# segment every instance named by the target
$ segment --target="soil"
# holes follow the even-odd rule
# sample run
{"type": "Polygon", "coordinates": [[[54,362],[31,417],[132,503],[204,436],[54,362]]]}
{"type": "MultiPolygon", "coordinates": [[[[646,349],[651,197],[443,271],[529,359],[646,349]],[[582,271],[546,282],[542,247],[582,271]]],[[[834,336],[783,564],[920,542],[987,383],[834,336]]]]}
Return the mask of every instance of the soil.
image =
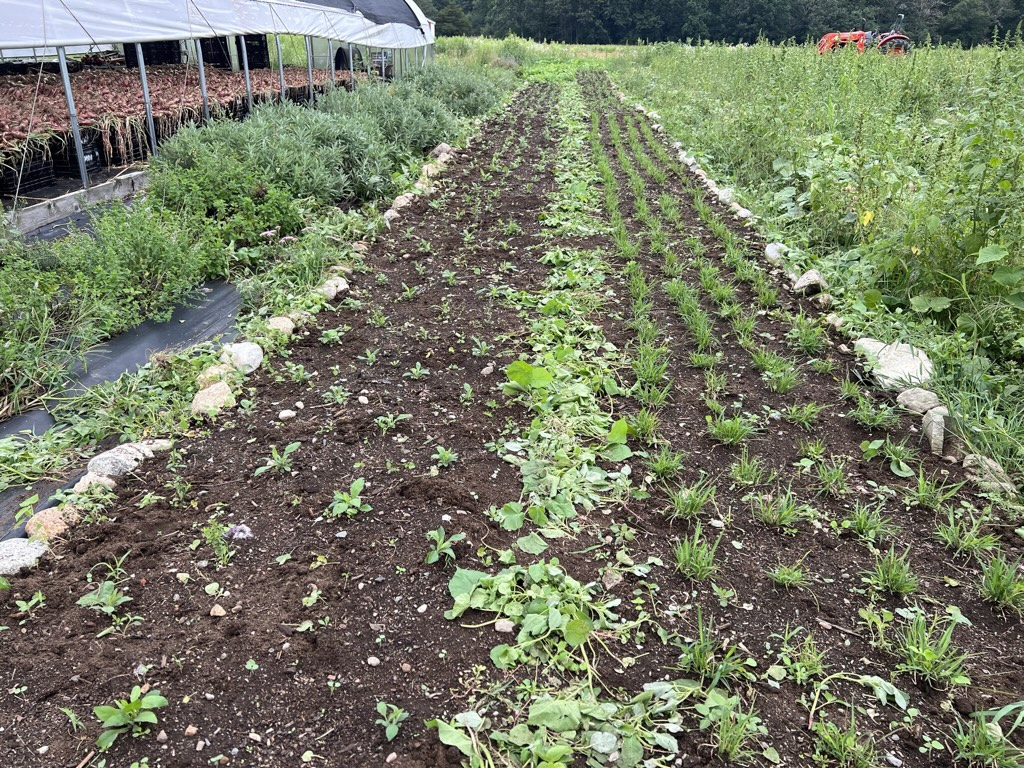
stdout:
{"type": "MultiPolygon", "coordinates": [[[[531,678],[534,670],[496,671],[488,654],[501,640],[482,613],[448,621],[450,566],[424,564],[428,530],[466,534],[454,547],[460,567],[488,570],[487,554],[510,546],[514,538],[482,513],[521,497],[521,477],[489,444],[528,425],[533,415],[500,393],[504,367],[528,348],[528,324],[488,291],[495,283],[536,289],[548,272],[537,257],[555,244],[615,249],[605,235],[584,241],[549,236],[538,223],[555,186],[557,85],[527,85],[456,159],[432,196],[418,198],[374,245],[352,282],[354,302],[341,302],[248,381],[242,407],[178,443],[171,458],[151,461],[119,488],[104,520],[80,527],[30,574],[14,580],[0,612],[0,652],[7,661],[0,697],[0,766],[87,765],[99,731],[91,708],[125,696],[136,683],[160,690],[169,700],[150,736],[118,739],[107,764],[124,766],[147,755],[152,766],[384,765],[427,768],[461,764],[423,723],[473,708],[489,686],[531,678]],[[113,558],[125,556],[130,611],[143,619],[123,636],[95,637],[107,625],[102,616],[75,604],[113,558]],[[200,531],[214,513],[227,525],[246,524],[254,537],[230,542],[235,555],[221,568],[200,531]],[[324,515],[333,496],[364,477],[366,512],[335,519],[324,515]],[[375,723],[379,700],[410,712],[393,743],[375,723]],[[291,471],[255,474],[272,453],[296,442],[291,471]],[[14,605],[40,590],[47,603],[28,619],[14,605]],[[386,434],[376,420],[389,414],[409,414],[386,434]],[[324,400],[332,385],[351,393],[343,405],[324,400]],[[434,457],[441,446],[459,457],[446,469],[434,457]],[[73,710],[86,726],[75,733],[61,707],[73,710]],[[321,343],[321,332],[343,329],[339,344],[321,343]],[[419,364],[429,376],[406,375],[419,364]],[[282,423],[284,408],[299,415],[282,423]]],[[[812,765],[805,688],[763,680],[787,627],[812,629],[832,671],[889,676],[896,662],[872,646],[856,611],[870,600],[860,575],[875,563],[868,548],[824,523],[784,533],[756,522],[728,470],[740,453],[707,436],[703,372],[687,364],[694,347],[666,293],[656,290],[653,313],[670,332],[672,401],[659,412],[660,435],[686,456],[678,483],[718,477],[717,518],[727,522],[714,583],[736,594],[722,602],[708,582],[690,583],[667,567],[645,579],[631,575],[609,591],[626,602],[647,583],[656,582],[657,619],[672,633],[692,634],[696,609],[713,618],[723,641],[738,644],[757,660],[758,679],[741,686],[769,728],[767,738],[791,765],[812,765]],[[812,577],[809,588],[786,590],[773,586],[764,570],[800,560],[812,577]]],[[[916,600],[934,611],[956,604],[973,623],[956,631],[975,685],[949,693],[902,675],[895,680],[923,713],[909,728],[900,727],[901,712],[880,706],[857,685],[836,681],[831,693],[864,707],[858,726],[909,767],[950,764],[948,756],[918,752],[923,737],[943,738],[955,716],[1020,697],[1024,684],[1024,649],[1019,618],[996,611],[977,594],[978,563],[953,559],[933,537],[937,513],[905,506],[896,494],[883,501],[921,583],[916,600]]],[[[861,461],[861,441],[885,436],[856,426],[839,396],[839,379],[856,370],[852,357],[831,349],[837,372],[822,376],[804,365],[802,385],[786,396],[770,392],[723,320],[715,317],[732,399],[751,414],[812,401],[829,405],[810,433],[781,419],[749,440],[749,448],[827,520],[842,521],[855,499],[875,495],[878,485],[901,491],[912,482],[893,477],[882,460],[861,461]],[[819,436],[833,455],[846,457],[851,494],[838,500],[819,494],[811,477],[797,471],[799,442],[819,436]]],[[[692,527],[665,519],[666,493],[652,483],[649,497],[584,518],[580,539],[553,539],[547,552],[583,583],[601,581],[601,567],[619,548],[604,533],[611,522],[627,523],[637,531],[630,553],[674,563],[673,542],[692,527]]],[[[592,73],[581,80],[588,107],[602,115],[602,137],[623,189],[622,210],[642,252],[639,262],[654,285],[662,281],[606,125],[636,119],[614,98],[606,76],[592,73]]],[[[594,662],[608,690],[637,693],[645,683],[673,674],[676,652],[652,642],[629,668],[605,658],[594,662]]],[[[652,210],[663,191],[676,198],[686,224],[672,245],[684,254],[686,237],[698,237],[728,277],[722,246],[693,209],[691,180],[675,166],[664,188],[647,178],[652,210]]],[[[608,339],[623,348],[630,344],[628,290],[620,276],[608,275],[618,308],[599,319],[608,339]]],[[[715,764],[705,732],[679,733],[683,765],[715,764]]],[[[758,330],[769,349],[796,358],[784,339],[788,325],[772,312],[758,317],[758,330]]],[[[925,474],[961,483],[961,469],[925,455],[925,474]]],[[[730,224],[754,255],[764,246],[751,230],[730,224]]],[[[636,402],[623,396],[614,403],[621,416],[636,414],[636,402]]],[[[780,288],[780,309],[797,310],[798,302],[780,288]]],[[[985,505],[967,486],[956,500],[985,505]]],[[[1006,533],[1003,546],[1016,558],[1021,549],[1006,533]]],[[[743,301],[753,303],[748,289],[735,282],[743,301]]],[[[906,603],[892,597],[884,605],[894,611],[906,603]]],[[[689,266],[683,279],[700,285],[689,266]]],[[[909,419],[894,434],[909,433],[909,419]]]]}

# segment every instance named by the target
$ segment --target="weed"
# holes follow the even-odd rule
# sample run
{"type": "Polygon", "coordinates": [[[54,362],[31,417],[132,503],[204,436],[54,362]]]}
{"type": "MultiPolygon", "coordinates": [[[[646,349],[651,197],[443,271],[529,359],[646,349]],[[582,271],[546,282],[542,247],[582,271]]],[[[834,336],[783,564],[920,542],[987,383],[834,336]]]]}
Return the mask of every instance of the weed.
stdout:
{"type": "Polygon", "coordinates": [[[751,677],[749,669],[751,660],[743,655],[737,646],[724,644],[715,629],[714,618],[709,618],[705,623],[702,610],[698,605],[696,613],[696,636],[679,644],[681,654],[675,668],[681,671],[699,676],[709,690],[751,677]]]}
{"type": "Polygon", "coordinates": [[[1003,552],[998,552],[982,565],[982,573],[980,585],[980,590],[985,599],[1003,608],[1011,609],[1019,613],[1024,613],[1024,578],[1020,574],[1022,559],[1018,558],[1014,562],[1008,561],[1003,552]]]}
{"type": "Polygon", "coordinates": [[[896,528],[891,519],[883,515],[883,504],[869,506],[858,500],[854,503],[854,507],[850,514],[841,524],[842,529],[852,531],[861,541],[872,544],[883,539],[894,537],[896,528]]]}
{"type": "Polygon", "coordinates": [[[757,423],[754,418],[745,414],[741,414],[730,418],[725,418],[723,414],[716,417],[707,416],[708,430],[710,435],[716,440],[727,445],[737,445],[746,439],[757,431],[757,423]]]}
{"type": "Polygon", "coordinates": [[[730,466],[730,475],[734,480],[742,485],[757,486],[769,480],[771,475],[759,457],[755,456],[751,458],[745,445],[741,451],[741,456],[730,466]]]}
{"type": "Polygon", "coordinates": [[[401,421],[407,420],[412,418],[411,414],[400,414],[388,413],[377,417],[374,420],[375,425],[381,430],[381,436],[385,435],[390,431],[394,430],[401,421]]]}
{"type": "Polygon", "coordinates": [[[957,493],[964,484],[960,483],[947,485],[940,481],[933,480],[925,477],[923,465],[918,472],[916,485],[907,491],[904,500],[908,507],[922,507],[933,510],[937,510],[957,493]]]}
{"type": "Polygon", "coordinates": [[[815,469],[818,479],[819,493],[838,498],[846,494],[848,490],[846,463],[842,458],[833,456],[827,462],[823,461],[816,464],[815,469]]]}
{"type": "Polygon", "coordinates": [[[859,424],[868,428],[890,429],[898,423],[898,415],[893,407],[885,404],[877,405],[867,397],[861,394],[858,389],[856,396],[856,407],[847,415],[859,424]]]}
{"type": "Polygon", "coordinates": [[[825,406],[812,402],[800,405],[790,405],[783,412],[783,417],[788,421],[800,427],[805,430],[810,431],[820,414],[825,410],[825,406]]]}
{"type": "Polygon", "coordinates": [[[642,408],[632,420],[632,428],[640,439],[646,444],[651,445],[656,442],[659,428],[658,418],[656,413],[646,408],[642,408]]]}
{"type": "Polygon", "coordinates": [[[976,556],[982,553],[997,549],[999,539],[995,534],[982,532],[986,519],[974,515],[970,510],[962,510],[958,512],[951,509],[947,511],[947,519],[945,523],[938,523],[936,530],[936,536],[948,548],[961,555],[976,556]]]}
{"type": "Polygon", "coordinates": [[[876,560],[873,568],[864,574],[864,581],[870,585],[874,590],[900,595],[909,595],[918,589],[918,580],[912,573],[909,561],[909,547],[901,554],[897,555],[893,545],[887,551],[876,554],[876,560]]]}
{"type": "Polygon", "coordinates": [[[330,518],[338,518],[343,516],[352,518],[360,513],[372,511],[372,506],[365,502],[362,496],[365,485],[365,478],[359,477],[352,482],[348,491],[340,490],[335,491],[333,499],[323,514],[330,518]]]}
{"type": "Polygon", "coordinates": [[[158,724],[157,717],[154,711],[168,705],[167,699],[162,696],[159,690],[153,689],[144,694],[140,686],[134,686],[127,699],[116,700],[113,705],[105,705],[94,707],[94,714],[104,728],[97,740],[96,745],[100,752],[107,752],[118,737],[126,733],[136,737],[150,733],[149,726],[158,724]]]}
{"type": "Polygon", "coordinates": [[[254,477],[269,471],[282,474],[289,473],[293,471],[292,458],[293,454],[299,449],[301,444],[298,442],[294,442],[287,445],[283,451],[279,453],[275,444],[271,446],[271,455],[266,459],[265,464],[255,469],[254,473],[254,477]]]}
{"type": "Polygon", "coordinates": [[[702,472],[697,482],[689,486],[682,485],[669,493],[671,506],[667,512],[668,517],[672,520],[681,519],[691,519],[697,517],[709,504],[713,505],[717,489],[710,476],[702,472]]]}
{"type": "Polygon", "coordinates": [[[670,479],[681,471],[685,457],[685,454],[673,451],[670,446],[664,445],[648,461],[648,467],[652,475],[656,478],[663,481],[670,479]]]}
{"type": "Polygon", "coordinates": [[[766,525],[782,528],[787,532],[795,532],[795,526],[801,521],[813,515],[813,510],[806,505],[800,504],[794,496],[791,488],[787,488],[785,492],[777,492],[773,494],[753,494],[748,498],[751,503],[753,517],[766,525]]]}
{"type": "Polygon", "coordinates": [[[824,764],[833,761],[843,768],[878,768],[879,764],[877,749],[872,742],[861,736],[857,729],[854,710],[850,709],[850,725],[844,730],[830,720],[823,720],[815,723],[814,730],[817,737],[815,757],[824,764]]]}
{"type": "Polygon", "coordinates": [[[690,537],[675,540],[674,551],[677,572],[694,581],[702,581],[713,575],[717,570],[715,555],[721,539],[721,535],[713,544],[706,542],[702,535],[702,526],[698,523],[690,537]]]}
{"type": "Polygon", "coordinates": [[[442,446],[438,446],[431,458],[437,462],[442,468],[448,468],[458,460],[459,454],[453,450],[448,449],[442,446]]]}
{"type": "Polygon", "coordinates": [[[803,568],[802,560],[792,565],[779,564],[767,570],[766,574],[775,585],[785,589],[796,588],[804,588],[810,585],[810,581],[807,576],[803,568]]]}
{"type": "Polygon", "coordinates": [[[426,537],[430,545],[424,562],[427,564],[433,564],[439,561],[442,556],[450,563],[454,561],[456,557],[452,545],[465,539],[465,534],[461,533],[455,534],[450,537],[446,537],[446,533],[443,527],[426,532],[426,537]]]}
{"type": "Polygon", "coordinates": [[[898,671],[909,673],[916,679],[921,678],[934,685],[944,687],[969,685],[971,681],[965,670],[965,664],[970,656],[953,644],[952,635],[957,623],[951,616],[941,616],[929,621],[923,612],[917,612],[904,629],[897,629],[895,641],[895,650],[902,660],[897,667],[898,671]]]}

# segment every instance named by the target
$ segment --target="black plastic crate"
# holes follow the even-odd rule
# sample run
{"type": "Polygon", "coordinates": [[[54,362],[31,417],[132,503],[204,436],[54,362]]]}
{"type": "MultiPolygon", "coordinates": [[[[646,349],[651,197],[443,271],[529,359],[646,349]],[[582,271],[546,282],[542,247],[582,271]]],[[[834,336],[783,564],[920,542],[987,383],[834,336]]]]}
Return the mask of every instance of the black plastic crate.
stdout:
{"type": "Polygon", "coordinates": [[[228,41],[226,37],[218,37],[214,38],[203,38],[200,42],[205,67],[210,66],[225,69],[231,69],[230,50],[228,46],[228,41]]]}
{"type": "Polygon", "coordinates": [[[27,159],[17,158],[10,158],[10,164],[14,167],[3,166],[0,170],[0,194],[7,196],[31,194],[55,183],[52,159],[46,156],[41,152],[33,152],[27,159]]]}
{"type": "MultiPolygon", "coordinates": [[[[266,35],[251,35],[245,37],[245,47],[247,54],[249,69],[265,69],[270,68],[270,53],[268,41],[266,35]]],[[[242,60],[241,47],[241,36],[236,37],[236,48],[238,52],[238,58],[240,66],[242,60]]]]}
{"type": "MultiPolygon", "coordinates": [[[[179,41],[156,41],[141,44],[145,65],[156,65],[181,64],[181,45],[179,41]]],[[[138,68],[138,59],[134,43],[125,43],[124,47],[126,68],[138,68]]]]}
{"type": "MultiPolygon", "coordinates": [[[[72,134],[68,134],[61,140],[55,140],[53,144],[53,168],[55,175],[76,177],[80,174],[77,151],[72,134]]],[[[83,155],[87,172],[91,174],[101,171],[103,167],[103,155],[100,141],[95,134],[84,133],[82,137],[83,149],[83,155]]]]}

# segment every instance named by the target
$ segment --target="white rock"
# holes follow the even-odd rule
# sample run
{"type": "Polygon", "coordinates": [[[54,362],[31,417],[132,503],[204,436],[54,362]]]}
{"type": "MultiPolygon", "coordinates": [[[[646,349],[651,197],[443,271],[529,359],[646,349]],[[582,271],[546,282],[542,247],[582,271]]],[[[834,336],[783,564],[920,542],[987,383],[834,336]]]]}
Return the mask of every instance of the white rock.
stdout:
{"type": "Polygon", "coordinates": [[[233,366],[244,374],[251,373],[260,367],[264,358],[264,352],[258,344],[251,342],[238,342],[224,345],[220,358],[221,362],[233,366]]]}
{"type": "Polygon", "coordinates": [[[897,398],[897,403],[910,412],[920,414],[925,414],[930,410],[941,405],[939,398],[935,393],[925,389],[917,387],[913,387],[900,393],[897,398]]]}
{"type": "Polygon", "coordinates": [[[400,213],[393,208],[391,208],[385,212],[383,217],[386,222],[390,225],[394,221],[400,218],[400,213]]]}
{"type": "Polygon", "coordinates": [[[738,220],[743,221],[747,221],[752,220],[753,216],[752,212],[747,209],[743,207],[740,207],[735,210],[734,217],[738,220]]]}
{"type": "Polygon", "coordinates": [[[421,172],[421,178],[427,181],[437,176],[441,173],[442,169],[437,163],[428,163],[423,168],[421,172]]]}
{"type": "Polygon", "coordinates": [[[822,309],[826,310],[832,307],[835,298],[829,293],[822,293],[814,298],[814,302],[822,309]]]}
{"type": "Polygon", "coordinates": [[[87,467],[89,473],[110,478],[118,478],[132,471],[140,465],[147,455],[130,443],[106,451],[92,458],[87,467]]]}
{"type": "Polygon", "coordinates": [[[994,460],[978,454],[969,454],[964,457],[963,465],[967,472],[976,482],[982,491],[992,493],[1016,494],[1017,490],[1016,486],[1003,468],[994,460]]]}
{"type": "Polygon", "coordinates": [[[191,404],[191,414],[196,415],[214,415],[224,408],[235,406],[235,398],[228,384],[224,382],[218,382],[196,393],[191,404]]]}
{"type": "Polygon", "coordinates": [[[41,557],[48,550],[46,544],[37,540],[14,538],[0,542],[0,576],[15,576],[24,569],[29,569],[35,567],[41,557]]]}
{"type": "Polygon", "coordinates": [[[291,318],[280,316],[270,318],[267,322],[267,326],[270,331],[276,333],[286,336],[290,336],[294,333],[296,326],[295,322],[291,318]]]}
{"type": "Polygon", "coordinates": [[[367,405],[369,404],[369,400],[366,396],[360,395],[357,399],[358,402],[363,405],[367,405]]]}
{"type": "Polygon", "coordinates": [[[285,409],[280,412],[278,417],[280,421],[287,421],[296,418],[297,414],[294,410],[285,409]]]}
{"type": "Polygon", "coordinates": [[[346,294],[349,290],[349,285],[346,279],[339,276],[335,276],[327,280],[320,288],[320,292],[331,302],[340,295],[346,294]]]}
{"type": "Polygon", "coordinates": [[[357,241],[351,244],[352,251],[359,254],[365,254],[369,252],[370,248],[370,243],[366,241],[357,241]]]}
{"type": "Polygon", "coordinates": [[[135,445],[146,448],[154,454],[170,451],[173,447],[175,441],[168,439],[151,438],[138,441],[135,445]]]}
{"type": "Polygon", "coordinates": [[[416,196],[406,193],[395,198],[391,207],[396,210],[400,210],[413,202],[416,196]]]}
{"type": "Polygon", "coordinates": [[[844,326],[844,319],[835,313],[831,313],[824,318],[826,322],[833,330],[838,332],[844,326]]]}
{"type": "Polygon", "coordinates": [[[513,621],[509,619],[500,619],[495,622],[494,627],[495,631],[499,633],[511,633],[515,631],[515,625],[513,621]]]}
{"type": "Polygon", "coordinates": [[[820,293],[828,290],[828,283],[817,269],[813,269],[807,271],[796,280],[793,287],[794,292],[800,295],[808,296],[820,293]]]}
{"type": "Polygon", "coordinates": [[[374,656],[368,657],[366,662],[369,666],[374,667],[379,666],[381,662],[380,659],[374,656]]]}
{"type": "Polygon", "coordinates": [[[671,144],[672,149],[677,150],[681,150],[683,149],[683,145],[680,141],[676,141],[671,144]]]}
{"type": "Polygon", "coordinates": [[[453,149],[449,144],[442,142],[435,147],[430,153],[430,158],[436,158],[442,155],[451,153],[453,149]]]}
{"type": "Polygon", "coordinates": [[[933,367],[932,363],[924,352],[908,344],[902,343],[887,344],[873,338],[863,338],[856,341],[854,345],[855,351],[867,359],[869,368],[875,381],[881,388],[891,391],[901,391],[909,386],[926,384],[931,378],[933,367]]]}
{"type": "Polygon", "coordinates": [[[774,242],[765,245],[765,258],[772,267],[785,267],[785,256],[790,250],[785,244],[778,242],[774,242]]]}
{"type": "Polygon", "coordinates": [[[733,190],[729,188],[720,188],[717,193],[718,198],[722,203],[727,205],[733,202],[734,198],[733,190]]]}
{"type": "Polygon", "coordinates": [[[929,447],[932,454],[941,456],[943,453],[945,434],[945,416],[937,409],[933,409],[924,414],[922,422],[922,433],[928,441],[929,447]]]}
{"type": "Polygon", "coordinates": [[[451,153],[446,153],[439,156],[435,161],[437,165],[442,167],[446,165],[454,159],[454,155],[451,153]]]}
{"type": "Polygon", "coordinates": [[[200,389],[204,389],[209,386],[230,376],[236,370],[233,365],[223,364],[218,364],[209,367],[202,371],[197,378],[197,385],[200,389]]]}
{"type": "Polygon", "coordinates": [[[84,493],[91,487],[95,485],[102,485],[111,490],[116,487],[116,481],[110,477],[88,472],[76,482],[73,488],[73,492],[78,493],[84,493]]]}

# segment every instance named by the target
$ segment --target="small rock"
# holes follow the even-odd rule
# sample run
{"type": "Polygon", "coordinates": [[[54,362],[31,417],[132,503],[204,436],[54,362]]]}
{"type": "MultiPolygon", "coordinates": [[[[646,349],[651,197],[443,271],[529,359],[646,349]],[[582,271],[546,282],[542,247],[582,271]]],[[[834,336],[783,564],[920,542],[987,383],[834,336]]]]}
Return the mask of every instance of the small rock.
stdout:
{"type": "Polygon", "coordinates": [[[751,211],[741,206],[734,209],[734,218],[741,221],[749,221],[754,217],[751,211]]]}
{"type": "Polygon", "coordinates": [[[146,457],[145,453],[131,444],[126,444],[106,451],[92,458],[87,465],[87,471],[95,475],[99,475],[111,478],[118,478],[136,469],[146,457]]]}
{"type": "Polygon", "coordinates": [[[52,507],[41,511],[32,516],[26,524],[26,531],[30,537],[45,540],[61,537],[67,532],[69,528],[79,521],[81,517],[79,511],[74,505],[65,504],[59,507],[52,507]]]}
{"type": "Polygon", "coordinates": [[[485,376],[489,376],[493,373],[494,369],[493,364],[489,364],[481,370],[481,375],[485,376]]]}
{"type": "Polygon", "coordinates": [[[793,287],[794,292],[800,295],[809,296],[817,294],[828,290],[828,283],[817,269],[813,269],[806,272],[798,278],[793,287]]]}
{"type": "Polygon", "coordinates": [[[285,336],[290,336],[294,333],[296,325],[292,319],[282,316],[271,317],[267,322],[267,326],[270,331],[285,336]]]}
{"type": "Polygon", "coordinates": [[[252,741],[258,743],[262,743],[262,738],[259,733],[253,732],[248,733],[248,738],[252,741]]]}
{"type": "Polygon", "coordinates": [[[826,324],[835,331],[837,332],[844,326],[844,319],[835,313],[830,313],[825,319],[826,324]]]}
{"type": "Polygon", "coordinates": [[[717,195],[718,199],[724,204],[728,205],[733,202],[734,198],[734,194],[732,190],[728,188],[722,188],[718,190],[717,195]]]}
{"type": "Polygon", "coordinates": [[[29,569],[35,567],[41,557],[48,550],[46,544],[37,540],[14,538],[0,542],[0,576],[15,576],[24,569],[29,569]]]}
{"type": "Polygon", "coordinates": [[[383,217],[385,221],[389,224],[394,221],[400,218],[400,213],[392,207],[385,212],[383,217]]]}
{"type": "Polygon", "coordinates": [[[897,403],[910,412],[920,414],[924,414],[934,408],[939,407],[941,403],[938,396],[932,391],[917,387],[904,390],[897,396],[897,403]]]}
{"type": "Polygon", "coordinates": [[[427,611],[428,607],[426,604],[421,604],[417,609],[417,613],[423,614],[427,611]]]}
{"type": "Polygon", "coordinates": [[[155,738],[158,743],[166,743],[168,740],[168,736],[165,730],[160,730],[155,738]]]}
{"type": "Polygon", "coordinates": [[[415,199],[414,195],[407,193],[396,197],[391,207],[395,210],[400,210],[412,203],[415,199]]]}
{"type": "Polygon", "coordinates": [[[381,662],[380,659],[374,656],[368,657],[366,662],[369,666],[374,667],[379,666],[381,662]]]}
{"type": "Polygon", "coordinates": [[[339,295],[343,295],[349,291],[349,284],[344,278],[336,276],[329,279],[320,286],[319,291],[324,296],[330,301],[334,301],[339,295]]]}
{"type": "Polygon", "coordinates": [[[871,373],[878,386],[889,391],[902,391],[909,386],[926,384],[931,378],[933,367],[932,362],[924,352],[908,344],[902,343],[887,344],[873,338],[863,338],[856,341],[854,345],[855,351],[867,359],[871,373]]]}
{"type": "Polygon", "coordinates": [[[394,763],[398,758],[397,752],[391,752],[386,758],[386,763],[389,764],[394,763]]]}
{"type": "Polygon", "coordinates": [[[264,358],[264,352],[258,344],[251,342],[238,342],[224,345],[220,357],[220,361],[225,364],[231,365],[245,374],[251,373],[260,367],[264,358]]]}
{"type": "Polygon", "coordinates": [[[412,671],[412,667],[409,663],[405,662],[404,661],[401,665],[401,669],[404,673],[408,673],[412,671]]]}
{"type": "Polygon", "coordinates": [[[203,698],[209,701],[215,700],[215,695],[211,693],[205,693],[203,698]]]}
{"type": "Polygon", "coordinates": [[[500,619],[495,622],[494,628],[497,633],[509,634],[515,631],[515,623],[509,619],[500,619]]]}
{"type": "Polygon", "coordinates": [[[205,744],[204,740],[198,740],[196,746],[196,751],[199,752],[203,751],[205,744]]]}
{"type": "Polygon", "coordinates": [[[785,244],[778,242],[775,242],[765,245],[765,258],[771,266],[780,268],[785,266],[785,261],[784,257],[790,250],[785,244]]]}
{"type": "Polygon", "coordinates": [[[822,293],[815,297],[814,302],[822,309],[826,310],[831,308],[834,302],[834,297],[830,294],[826,293],[822,293]]]}
{"type": "Polygon", "coordinates": [[[354,252],[360,254],[365,254],[369,252],[370,248],[370,243],[363,241],[358,241],[351,244],[351,247],[354,252]]]}
{"type": "Polygon", "coordinates": [[[90,472],[86,472],[76,483],[73,488],[74,493],[85,493],[91,487],[95,485],[102,485],[112,490],[116,487],[116,481],[112,478],[90,472]]]}
{"type": "Polygon", "coordinates": [[[234,407],[235,403],[235,398],[230,388],[226,382],[221,381],[200,391],[194,396],[191,406],[191,414],[196,415],[214,415],[224,408],[234,407]]]}
{"type": "Polygon", "coordinates": [[[362,395],[360,395],[357,399],[358,402],[363,405],[367,405],[369,404],[369,400],[366,396],[362,395]]]}
{"type": "Polygon", "coordinates": [[[226,364],[219,364],[208,367],[197,376],[197,386],[201,389],[205,389],[213,384],[226,379],[236,370],[233,366],[226,364]]]}
{"type": "Polygon", "coordinates": [[[939,408],[935,408],[925,413],[922,422],[922,433],[928,441],[931,453],[935,455],[942,456],[945,436],[945,419],[939,408]]]}
{"type": "Polygon", "coordinates": [[[903,765],[903,761],[892,753],[888,751],[885,755],[885,759],[888,764],[894,768],[899,768],[903,765]]]}
{"type": "Polygon", "coordinates": [[[421,179],[427,182],[441,173],[442,169],[437,163],[429,163],[423,167],[421,179]]]}
{"type": "Polygon", "coordinates": [[[454,150],[449,144],[442,142],[435,147],[430,153],[430,158],[436,158],[445,154],[449,154],[454,150]]]}
{"type": "Polygon", "coordinates": [[[214,604],[210,611],[209,615],[212,617],[223,617],[227,615],[227,611],[219,604],[214,604]]]}
{"type": "Polygon", "coordinates": [[[184,735],[187,737],[195,736],[198,732],[198,728],[195,726],[190,724],[185,728],[184,735]]]}
{"type": "Polygon", "coordinates": [[[152,438],[139,441],[136,445],[147,449],[154,454],[170,451],[174,445],[174,441],[169,439],[162,439],[152,438]]]}
{"type": "Polygon", "coordinates": [[[288,409],[281,410],[278,417],[280,421],[286,421],[294,419],[297,415],[296,411],[288,409]]]}
{"type": "Polygon", "coordinates": [[[351,266],[345,265],[333,265],[327,270],[333,274],[340,275],[347,278],[351,276],[354,272],[351,266]]]}
{"type": "MultiPolygon", "coordinates": [[[[963,465],[982,491],[992,493],[998,493],[1013,494],[1017,492],[1017,488],[1010,477],[997,461],[978,454],[969,454],[964,457],[963,465]]],[[[8,542],[0,542],[1,545],[8,542]]],[[[4,573],[0,569],[0,574],[4,573]]]]}

